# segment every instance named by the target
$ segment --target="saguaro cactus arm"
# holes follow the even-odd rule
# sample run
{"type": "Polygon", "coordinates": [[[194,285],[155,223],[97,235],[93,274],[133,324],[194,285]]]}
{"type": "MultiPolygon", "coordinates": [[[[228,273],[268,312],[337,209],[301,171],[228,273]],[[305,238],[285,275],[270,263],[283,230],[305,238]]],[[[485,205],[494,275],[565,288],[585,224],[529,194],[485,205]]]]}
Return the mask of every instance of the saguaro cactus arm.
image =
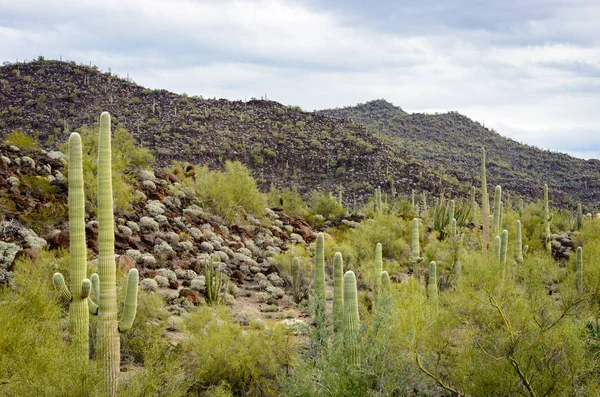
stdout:
{"type": "Polygon", "coordinates": [[[71,302],[72,298],[72,296],[67,286],[66,285],[63,275],[58,272],[53,275],[53,282],[55,287],[58,291],[59,295],[61,299],[67,302],[71,302]]]}
{"type": "Polygon", "coordinates": [[[123,313],[118,327],[120,332],[124,332],[129,330],[132,326],[136,315],[137,307],[138,284],[139,280],[139,275],[137,269],[131,269],[128,274],[128,278],[126,294],[123,313]]]}

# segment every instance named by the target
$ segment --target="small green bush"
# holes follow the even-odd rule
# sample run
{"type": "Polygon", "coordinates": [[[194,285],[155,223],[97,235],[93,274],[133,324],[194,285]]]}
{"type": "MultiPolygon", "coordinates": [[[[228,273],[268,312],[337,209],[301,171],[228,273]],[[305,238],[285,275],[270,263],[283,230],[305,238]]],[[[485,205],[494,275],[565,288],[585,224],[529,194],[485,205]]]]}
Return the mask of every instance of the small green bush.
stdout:
{"type": "Polygon", "coordinates": [[[36,136],[32,136],[28,135],[21,131],[16,131],[5,135],[4,142],[9,145],[12,145],[24,151],[29,152],[40,150],[40,145],[39,140],[36,136]]]}

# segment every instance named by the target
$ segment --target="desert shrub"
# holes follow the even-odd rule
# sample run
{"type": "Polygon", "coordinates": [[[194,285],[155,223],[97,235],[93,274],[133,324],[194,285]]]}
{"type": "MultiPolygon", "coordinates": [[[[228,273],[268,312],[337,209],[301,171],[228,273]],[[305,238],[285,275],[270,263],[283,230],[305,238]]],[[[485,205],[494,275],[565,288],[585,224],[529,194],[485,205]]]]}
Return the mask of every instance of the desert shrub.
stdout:
{"type": "Polygon", "coordinates": [[[5,135],[4,142],[9,145],[12,145],[18,148],[27,152],[35,151],[40,149],[40,145],[39,140],[36,136],[32,136],[28,135],[21,131],[18,130],[11,133],[5,135]]]}
{"type": "Polygon", "coordinates": [[[58,188],[54,186],[45,178],[34,175],[22,175],[20,178],[20,189],[25,192],[39,198],[46,199],[52,195],[58,192],[58,188]]]}
{"type": "Polygon", "coordinates": [[[310,209],[304,201],[296,188],[292,189],[285,188],[283,189],[271,188],[268,194],[268,202],[270,207],[282,207],[285,213],[291,216],[300,216],[306,218],[310,213],[310,209]]]}
{"type": "Polygon", "coordinates": [[[46,203],[40,204],[32,211],[28,213],[22,213],[19,218],[26,226],[34,230],[37,234],[41,236],[45,235],[56,228],[57,224],[68,217],[68,209],[66,205],[59,201],[51,201],[46,203]]]}
{"type": "Polygon", "coordinates": [[[238,324],[233,322],[229,312],[223,308],[215,309],[204,307],[191,314],[188,324],[191,335],[187,347],[191,353],[189,363],[194,383],[193,390],[201,392],[225,382],[230,385],[234,395],[255,396],[273,396],[280,395],[278,381],[295,363],[295,340],[283,326],[275,325],[265,330],[250,329],[245,330],[238,324]]]}
{"type": "Polygon", "coordinates": [[[36,261],[20,260],[15,265],[15,289],[0,289],[0,320],[3,325],[0,334],[0,395],[13,396],[38,395],[51,396],[82,395],[95,395],[101,372],[92,361],[88,367],[82,366],[81,357],[76,356],[65,339],[66,315],[65,308],[56,301],[52,287],[52,275],[56,266],[65,268],[68,258],[64,252],[50,252],[42,251],[36,261]]]}
{"type": "Polygon", "coordinates": [[[264,210],[266,202],[264,195],[259,191],[255,180],[250,176],[250,172],[244,165],[239,162],[233,162],[227,161],[223,171],[217,171],[197,170],[196,175],[196,193],[198,198],[202,205],[210,208],[224,218],[227,222],[244,219],[244,216],[247,212],[260,217],[264,216],[264,210]]]}
{"type": "Polygon", "coordinates": [[[330,220],[334,220],[341,216],[346,215],[346,210],[343,205],[338,202],[337,198],[334,197],[319,191],[314,191],[311,196],[309,201],[311,209],[317,214],[322,216],[330,220]]]}
{"type": "Polygon", "coordinates": [[[314,273],[314,267],[309,256],[308,250],[301,246],[296,245],[287,250],[274,256],[274,264],[279,269],[280,273],[286,284],[286,287],[292,295],[294,302],[298,304],[308,298],[314,273]],[[294,258],[298,258],[298,269],[293,266],[294,258]]]}
{"type": "MultiPolygon", "coordinates": [[[[131,209],[131,204],[137,200],[133,185],[137,172],[142,168],[147,167],[153,163],[154,159],[149,150],[137,145],[132,135],[126,129],[118,128],[113,132],[112,145],[112,176],[114,203],[117,211],[127,211],[131,209]]],[[[83,154],[84,187],[87,204],[86,208],[95,213],[97,201],[97,181],[98,129],[84,127],[79,131],[82,136],[83,154]]],[[[67,153],[69,145],[65,145],[62,150],[67,153]]]]}

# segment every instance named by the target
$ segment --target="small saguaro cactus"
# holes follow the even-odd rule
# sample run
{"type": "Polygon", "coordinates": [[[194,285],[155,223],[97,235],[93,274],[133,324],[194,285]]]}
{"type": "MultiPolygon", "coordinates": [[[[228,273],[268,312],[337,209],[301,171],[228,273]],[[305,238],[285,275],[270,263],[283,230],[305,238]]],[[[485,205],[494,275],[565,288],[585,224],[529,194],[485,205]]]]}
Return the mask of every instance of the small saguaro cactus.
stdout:
{"type": "Polygon", "coordinates": [[[575,225],[575,230],[580,230],[583,226],[583,218],[582,207],[581,203],[578,203],[577,207],[577,211],[575,225]]]}
{"type": "Polygon", "coordinates": [[[383,270],[382,255],[382,244],[378,242],[376,246],[374,266],[373,281],[374,301],[376,302],[379,296],[381,288],[381,275],[383,270]]]}
{"type": "Polygon", "coordinates": [[[420,264],[423,259],[420,255],[419,229],[419,221],[416,217],[413,220],[412,230],[411,251],[411,256],[410,260],[413,265],[413,276],[419,280],[420,274],[420,264]]]}
{"type": "Polygon", "coordinates": [[[492,231],[493,236],[500,235],[501,231],[501,226],[500,222],[501,214],[501,186],[497,185],[495,189],[494,204],[493,220],[492,231]]]}
{"type": "Polygon", "coordinates": [[[551,254],[551,242],[550,229],[551,215],[549,211],[548,189],[548,185],[546,183],[544,186],[543,216],[544,231],[545,247],[547,252],[551,254]]]}
{"type": "Polygon", "coordinates": [[[471,222],[476,226],[478,225],[477,218],[477,211],[476,194],[476,190],[475,186],[471,186],[471,222]]]}
{"type": "Polygon", "coordinates": [[[360,323],[358,307],[356,280],[355,274],[351,271],[347,271],[344,275],[344,315],[343,319],[344,323],[344,337],[348,361],[350,365],[360,366],[359,343],[359,333],[360,323]]]}
{"type": "Polygon", "coordinates": [[[334,256],[333,263],[334,292],[333,305],[333,326],[334,332],[338,333],[342,330],[343,326],[344,301],[343,288],[343,260],[341,252],[336,252],[334,256]]]}
{"type": "Polygon", "coordinates": [[[519,264],[522,264],[524,259],[523,260],[522,238],[521,225],[521,221],[517,219],[516,230],[515,255],[516,262],[519,264]]]}
{"type": "Polygon", "coordinates": [[[325,344],[327,339],[326,320],[326,297],[325,292],[324,247],[324,237],[323,233],[318,233],[316,241],[315,269],[314,312],[314,318],[318,335],[317,337],[321,344],[325,344]]]}
{"type": "Polygon", "coordinates": [[[429,278],[427,287],[428,297],[433,304],[437,306],[438,302],[438,298],[437,275],[437,266],[435,261],[431,261],[429,264],[429,278]]]}
{"type": "Polygon", "coordinates": [[[489,199],[487,191],[487,187],[485,157],[485,150],[486,149],[482,148],[481,165],[481,182],[482,204],[482,247],[485,252],[489,243],[490,234],[489,223],[490,210],[489,205],[489,199]]]}
{"type": "Polygon", "coordinates": [[[508,231],[507,230],[503,230],[501,234],[501,239],[500,260],[500,264],[504,267],[506,266],[507,256],[508,235],[508,231]]]}
{"type": "Polygon", "coordinates": [[[382,292],[385,296],[385,294],[389,294],[391,291],[391,282],[390,277],[387,271],[383,271],[381,275],[382,288],[382,292]]]}
{"type": "Polygon", "coordinates": [[[501,258],[501,237],[499,236],[495,236],[494,240],[492,245],[494,258],[497,264],[498,263],[499,265],[501,258]]]}
{"type": "Polygon", "coordinates": [[[577,249],[576,264],[576,270],[575,274],[576,288],[578,291],[582,291],[583,287],[583,268],[582,251],[582,247],[578,247],[577,249]]]}
{"type": "Polygon", "coordinates": [[[114,252],[114,225],[111,156],[111,139],[110,116],[107,112],[103,112],[100,119],[100,132],[98,142],[98,244],[99,249],[98,266],[99,291],[96,297],[98,301],[98,357],[102,358],[105,378],[107,395],[116,396],[118,387],[118,377],[120,362],[120,343],[118,331],[126,331],[131,328],[136,314],[138,282],[139,278],[137,269],[129,270],[125,304],[121,320],[117,321],[116,266],[114,252]]]}
{"type": "Polygon", "coordinates": [[[88,299],[90,292],[91,282],[86,278],[87,274],[85,227],[85,204],[82,159],[82,144],[80,134],[72,133],[69,140],[68,187],[69,228],[70,236],[70,290],[66,285],[64,278],[61,273],[54,273],[53,280],[55,285],[63,299],[70,302],[69,309],[70,324],[69,328],[70,338],[83,360],[87,362],[89,355],[89,326],[88,299]]]}

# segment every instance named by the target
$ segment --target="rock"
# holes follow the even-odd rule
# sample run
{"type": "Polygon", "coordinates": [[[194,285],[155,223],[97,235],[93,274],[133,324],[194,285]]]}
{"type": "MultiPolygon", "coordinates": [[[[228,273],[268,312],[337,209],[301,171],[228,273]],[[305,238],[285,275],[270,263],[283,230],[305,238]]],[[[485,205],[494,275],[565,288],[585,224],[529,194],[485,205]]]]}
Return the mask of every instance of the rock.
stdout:
{"type": "Polygon", "coordinates": [[[161,275],[156,275],[154,278],[154,279],[157,283],[159,288],[165,288],[169,287],[170,283],[167,277],[165,277],[161,275]]]}
{"type": "Polygon", "coordinates": [[[119,256],[116,262],[116,264],[118,268],[121,272],[126,273],[128,272],[135,267],[136,260],[133,257],[126,254],[124,254],[119,256]]]}
{"type": "Polygon", "coordinates": [[[140,284],[143,289],[148,292],[156,292],[158,289],[158,284],[156,280],[148,278],[144,278],[140,284]]]}
{"type": "Polygon", "coordinates": [[[202,251],[210,253],[214,251],[214,246],[211,244],[207,242],[204,242],[200,244],[200,248],[202,251]]]}
{"type": "Polygon", "coordinates": [[[11,268],[16,255],[21,249],[18,245],[11,243],[0,241],[0,268],[9,270],[11,268]]]}
{"type": "Polygon", "coordinates": [[[186,299],[188,301],[194,305],[199,305],[200,301],[198,292],[192,290],[187,288],[184,288],[179,291],[179,297],[186,299]]]}

